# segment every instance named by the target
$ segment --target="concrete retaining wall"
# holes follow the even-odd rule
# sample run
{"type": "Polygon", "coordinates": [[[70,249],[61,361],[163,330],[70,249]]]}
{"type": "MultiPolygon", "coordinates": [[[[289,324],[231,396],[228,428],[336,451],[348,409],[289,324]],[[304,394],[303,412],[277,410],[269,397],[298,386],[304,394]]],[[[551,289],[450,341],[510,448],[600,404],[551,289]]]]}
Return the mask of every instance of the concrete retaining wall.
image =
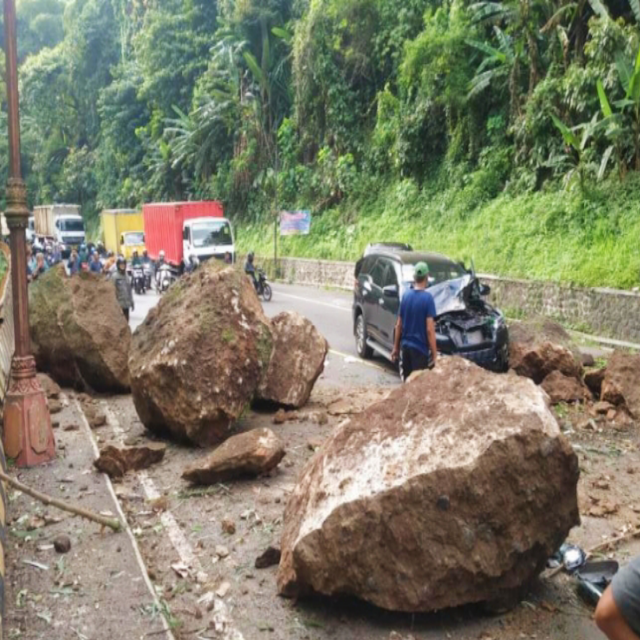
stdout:
{"type": "MultiPolygon", "coordinates": [[[[491,286],[490,302],[512,317],[543,315],[554,318],[571,328],[587,333],[629,342],[640,343],[640,294],[626,291],[601,288],[584,288],[539,281],[529,281],[486,275],[482,275],[482,280],[491,286]]],[[[292,258],[279,258],[276,266],[272,258],[260,258],[255,261],[265,268],[271,277],[288,283],[323,287],[327,286],[352,290],[354,278],[354,263],[292,258]]]]}

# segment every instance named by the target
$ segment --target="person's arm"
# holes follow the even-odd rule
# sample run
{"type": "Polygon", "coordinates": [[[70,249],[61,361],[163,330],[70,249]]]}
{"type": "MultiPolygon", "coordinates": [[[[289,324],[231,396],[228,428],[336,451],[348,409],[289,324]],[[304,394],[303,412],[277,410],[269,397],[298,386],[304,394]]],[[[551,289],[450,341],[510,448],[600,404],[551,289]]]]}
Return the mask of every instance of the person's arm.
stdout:
{"type": "Polygon", "coordinates": [[[427,317],[427,336],[431,354],[432,358],[433,365],[435,366],[437,358],[437,345],[435,329],[435,322],[433,317],[427,317]]]}
{"type": "Polygon", "coordinates": [[[394,335],[394,347],[391,356],[392,361],[395,362],[397,361],[399,356],[400,348],[402,333],[402,320],[400,315],[398,315],[394,335]]]}

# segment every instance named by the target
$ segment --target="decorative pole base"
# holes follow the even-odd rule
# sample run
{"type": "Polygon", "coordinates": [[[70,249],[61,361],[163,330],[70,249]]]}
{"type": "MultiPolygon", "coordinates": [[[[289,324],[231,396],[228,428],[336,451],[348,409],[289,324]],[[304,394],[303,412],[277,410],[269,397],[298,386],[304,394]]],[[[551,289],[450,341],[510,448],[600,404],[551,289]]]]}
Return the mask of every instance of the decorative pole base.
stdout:
{"type": "Polygon", "coordinates": [[[6,456],[15,460],[16,465],[20,467],[36,466],[55,459],[55,442],[45,394],[36,376],[35,360],[32,356],[22,357],[14,357],[12,362],[10,387],[4,403],[4,447],[6,456]]]}

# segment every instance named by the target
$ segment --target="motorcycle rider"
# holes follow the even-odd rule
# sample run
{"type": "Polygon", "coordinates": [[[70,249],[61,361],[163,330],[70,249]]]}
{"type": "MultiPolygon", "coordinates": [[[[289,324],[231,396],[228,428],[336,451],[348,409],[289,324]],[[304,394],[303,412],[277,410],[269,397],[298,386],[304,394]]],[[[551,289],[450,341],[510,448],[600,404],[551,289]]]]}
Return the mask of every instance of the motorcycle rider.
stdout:
{"type": "Polygon", "coordinates": [[[258,282],[256,276],[256,269],[254,265],[254,252],[250,252],[247,256],[247,259],[245,263],[244,268],[245,273],[251,277],[255,288],[258,289],[258,282]]]}
{"type": "Polygon", "coordinates": [[[185,269],[186,273],[191,273],[196,270],[196,269],[199,265],[199,261],[197,257],[193,254],[190,254],[185,269]]]}
{"type": "Polygon", "coordinates": [[[100,260],[99,254],[98,254],[97,250],[94,250],[89,266],[90,272],[98,274],[101,274],[103,270],[103,266],[100,260]]]}
{"type": "Polygon", "coordinates": [[[165,250],[160,250],[155,266],[155,275],[154,273],[156,289],[159,291],[160,289],[160,272],[162,267],[166,264],[165,259],[165,250]]]}
{"type": "Polygon", "coordinates": [[[115,275],[113,277],[113,281],[115,285],[116,295],[117,300],[125,316],[128,322],[130,315],[130,310],[134,310],[134,302],[131,284],[126,272],[126,258],[119,256],[116,263],[117,267],[115,275]]]}
{"type": "Polygon", "coordinates": [[[132,254],[132,258],[131,265],[132,267],[141,266],[142,266],[142,260],[139,255],[137,250],[134,250],[132,254]]]}
{"type": "Polygon", "coordinates": [[[151,260],[146,249],[143,250],[143,251],[141,260],[143,265],[147,265],[151,263],[151,260]]]}

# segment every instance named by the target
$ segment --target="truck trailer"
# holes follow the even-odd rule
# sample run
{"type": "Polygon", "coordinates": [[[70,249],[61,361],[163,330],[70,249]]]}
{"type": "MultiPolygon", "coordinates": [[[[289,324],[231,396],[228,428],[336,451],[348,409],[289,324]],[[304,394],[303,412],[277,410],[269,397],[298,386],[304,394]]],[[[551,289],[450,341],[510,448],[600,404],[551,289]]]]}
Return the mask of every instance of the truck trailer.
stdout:
{"type": "Polygon", "coordinates": [[[114,209],[112,210],[103,210],[101,214],[101,222],[105,248],[116,255],[120,254],[130,260],[134,251],[138,251],[140,255],[145,248],[144,224],[143,213],[132,209],[114,209]]]}
{"type": "Polygon", "coordinates": [[[190,256],[196,256],[201,262],[210,258],[223,259],[228,252],[235,263],[235,245],[232,225],[224,216],[222,204],[216,201],[200,201],[194,202],[151,203],[143,205],[144,223],[146,248],[151,258],[157,261],[160,251],[164,251],[166,261],[176,267],[181,267],[190,256]]]}
{"type": "Polygon", "coordinates": [[[80,206],[72,204],[54,204],[34,207],[34,217],[35,237],[39,240],[53,240],[66,247],[77,246],[86,242],[84,222],[80,212],[80,206]]]}

